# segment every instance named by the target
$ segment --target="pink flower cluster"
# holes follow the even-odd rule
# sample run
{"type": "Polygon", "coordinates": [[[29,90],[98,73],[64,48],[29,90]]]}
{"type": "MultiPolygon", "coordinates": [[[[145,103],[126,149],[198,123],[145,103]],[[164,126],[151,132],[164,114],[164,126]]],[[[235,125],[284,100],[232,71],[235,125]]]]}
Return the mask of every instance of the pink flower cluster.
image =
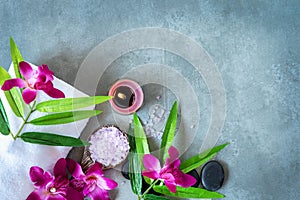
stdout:
{"type": "Polygon", "coordinates": [[[107,190],[111,190],[117,187],[118,184],[114,181],[108,178],[104,177],[101,164],[97,163],[93,165],[88,169],[86,174],[83,173],[81,167],[78,163],[71,159],[66,159],[62,158],[57,161],[54,167],[52,176],[50,172],[45,172],[41,167],[35,166],[31,167],[30,172],[30,178],[33,183],[35,188],[33,192],[28,196],[26,200],[82,200],[86,197],[88,197],[92,200],[96,200],[100,199],[105,200],[109,200],[109,194],[107,190]],[[72,175],[72,179],[69,181],[67,171],[72,175]]]}
{"type": "Polygon", "coordinates": [[[171,146],[168,150],[169,156],[170,157],[166,159],[166,162],[162,169],[159,160],[154,156],[150,154],[145,154],[143,158],[143,163],[145,167],[145,169],[142,173],[142,175],[152,179],[158,179],[163,181],[166,186],[171,192],[175,193],[177,189],[176,190],[176,186],[180,186],[186,188],[191,186],[195,184],[196,183],[196,179],[192,176],[187,174],[184,174],[179,168],[180,165],[179,154],[178,150],[175,147],[171,146]]]}
{"type": "Polygon", "coordinates": [[[47,65],[43,65],[39,66],[37,70],[32,69],[32,68],[29,63],[28,63],[24,61],[19,63],[19,68],[21,75],[25,78],[23,79],[19,78],[15,78],[11,79],[5,81],[1,89],[5,91],[10,89],[14,87],[25,88],[22,93],[23,100],[27,104],[31,103],[36,97],[38,89],[39,90],[41,90],[51,97],[54,98],[64,98],[65,96],[63,92],[56,88],[55,89],[52,82],[54,79],[53,74],[54,74],[48,67],[47,65]]]}

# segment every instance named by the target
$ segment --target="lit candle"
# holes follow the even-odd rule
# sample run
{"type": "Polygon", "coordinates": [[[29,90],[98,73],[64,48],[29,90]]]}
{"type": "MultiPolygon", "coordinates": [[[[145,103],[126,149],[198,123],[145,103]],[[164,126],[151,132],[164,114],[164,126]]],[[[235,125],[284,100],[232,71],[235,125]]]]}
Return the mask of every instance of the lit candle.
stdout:
{"type": "Polygon", "coordinates": [[[110,88],[108,96],[113,96],[113,99],[110,100],[110,103],[113,109],[117,112],[121,114],[131,114],[137,111],[141,106],[143,102],[144,97],[143,92],[140,86],[135,82],[131,80],[125,79],[123,79],[118,81],[110,88]]]}

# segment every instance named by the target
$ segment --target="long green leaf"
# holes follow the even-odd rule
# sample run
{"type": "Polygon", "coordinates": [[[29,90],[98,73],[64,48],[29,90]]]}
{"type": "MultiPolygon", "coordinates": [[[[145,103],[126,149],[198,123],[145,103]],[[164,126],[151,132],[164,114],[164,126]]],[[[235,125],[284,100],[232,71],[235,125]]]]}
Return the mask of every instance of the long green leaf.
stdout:
{"type": "Polygon", "coordinates": [[[165,161],[168,156],[168,150],[170,146],[171,146],[173,142],[176,129],[177,120],[178,104],[176,100],[173,105],[167,120],[166,124],[162,138],[161,145],[160,150],[161,148],[160,157],[162,161],[165,161]]]}
{"type": "Polygon", "coordinates": [[[145,134],[144,130],[140,121],[136,113],[135,113],[133,117],[134,125],[134,134],[136,146],[136,151],[139,157],[140,164],[142,161],[144,154],[148,154],[150,153],[148,144],[146,135],[145,134]]]}
{"type": "Polygon", "coordinates": [[[0,98],[0,111],[2,115],[7,123],[9,122],[8,119],[5,109],[1,100],[0,98]]]}
{"type": "Polygon", "coordinates": [[[131,125],[129,127],[128,134],[128,138],[130,147],[129,156],[128,154],[129,170],[129,174],[131,186],[133,193],[139,195],[141,194],[142,186],[142,180],[141,169],[142,171],[141,165],[139,161],[138,155],[136,152],[136,147],[134,135],[134,131],[131,125]]]}
{"type": "MultiPolygon", "coordinates": [[[[12,89],[8,91],[4,91],[4,93],[9,104],[12,110],[17,117],[21,117],[24,116],[24,104],[20,93],[17,88],[12,88],[12,89]]],[[[7,71],[2,67],[0,65],[0,85],[2,86],[6,80],[11,79],[11,77],[7,71]]]]}
{"type": "Polygon", "coordinates": [[[61,112],[70,111],[86,107],[93,105],[102,103],[111,99],[113,97],[107,96],[96,96],[92,97],[88,97],[72,98],[67,98],[42,102],[38,104],[37,103],[36,110],[37,110],[41,112],[61,112]]]}
{"type": "Polygon", "coordinates": [[[146,194],[144,198],[146,200],[167,200],[169,199],[161,196],[159,196],[152,194],[146,194]]]}
{"type": "Polygon", "coordinates": [[[155,192],[161,193],[168,196],[173,196],[181,198],[222,198],[226,197],[222,194],[216,192],[212,192],[201,188],[193,188],[195,187],[184,188],[177,186],[176,189],[177,189],[176,193],[174,193],[170,192],[168,188],[165,186],[154,186],[154,188],[153,188],[155,192]]]}
{"type": "Polygon", "coordinates": [[[4,135],[9,135],[10,131],[8,119],[4,108],[1,99],[0,102],[0,133],[2,133],[4,135]]]}
{"type": "Polygon", "coordinates": [[[2,86],[5,81],[9,79],[11,79],[11,77],[7,71],[1,66],[0,67],[0,85],[2,86]]]}
{"type": "Polygon", "coordinates": [[[230,143],[226,143],[221,145],[220,145],[207,150],[186,160],[181,163],[180,168],[184,173],[186,173],[202,165],[211,159],[220,151],[230,143]]]}
{"type": "Polygon", "coordinates": [[[103,111],[95,110],[81,110],[83,111],[66,112],[51,114],[34,119],[31,121],[27,123],[30,123],[36,125],[49,125],[64,124],[69,123],[80,120],[92,117],[97,115],[101,113],[103,111]]]}
{"type": "MultiPolygon", "coordinates": [[[[141,170],[144,169],[144,165],[142,164],[143,156],[146,154],[150,154],[150,152],[146,135],[145,134],[143,127],[136,113],[135,113],[133,117],[134,125],[134,134],[136,147],[136,151],[138,156],[139,162],[141,166],[141,170]]],[[[144,180],[147,182],[145,183],[151,184],[153,180],[147,177],[144,177],[144,180]]]]}
{"type": "Polygon", "coordinates": [[[38,132],[25,132],[19,137],[24,141],[30,143],[45,145],[56,146],[84,146],[89,145],[89,143],[85,141],[83,141],[77,138],[66,136],[59,135],[50,133],[38,132]]]}
{"type": "Polygon", "coordinates": [[[14,71],[17,78],[21,78],[22,77],[19,70],[19,63],[24,60],[17,46],[12,37],[10,37],[10,51],[12,60],[14,67],[14,71]]]}

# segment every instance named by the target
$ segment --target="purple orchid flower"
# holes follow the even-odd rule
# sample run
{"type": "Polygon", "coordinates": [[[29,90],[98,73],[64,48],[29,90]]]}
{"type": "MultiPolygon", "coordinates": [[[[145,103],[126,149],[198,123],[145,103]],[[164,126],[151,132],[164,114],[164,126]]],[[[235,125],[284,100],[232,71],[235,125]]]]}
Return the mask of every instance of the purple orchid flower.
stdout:
{"type": "Polygon", "coordinates": [[[142,175],[148,177],[152,179],[159,179],[163,181],[166,186],[171,192],[175,193],[176,191],[176,186],[180,186],[186,188],[191,186],[195,184],[196,183],[196,179],[192,176],[187,174],[184,174],[179,168],[180,165],[179,154],[178,150],[175,147],[171,146],[168,150],[169,156],[170,157],[166,159],[166,162],[162,169],[159,160],[154,156],[150,154],[145,154],[143,158],[143,163],[146,169],[142,172],[142,175]]]}
{"type": "Polygon", "coordinates": [[[84,199],[82,194],[69,186],[69,182],[66,171],[66,161],[63,157],[57,161],[54,167],[54,177],[48,172],[46,172],[41,168],[37,166],[30,167],[30,178],[34,185],[35,189],[27,198],[26,200],[82,200],[84,199]]]}
{"type": "Polygon", "coordinates": [[[54,73],[50,70],[49,69],[47,65],[43,65],[39,66],[37,70],[33,70],[29,63],[28,63],[24,61],[19,63],[19,66],[20,72],[25,79],[17,78],[10,79],[5,81],[1,89],[7,91],[5,90],[9,90],[14,87],[25,88],[22,93],[23,100],[27,104],[31,103],[36,97],[37,93],[37,90],[41,90],[43,91],[48,95],[53,98],[64,98],[65,96],[63,92],[58,89],[54,88],[52,82],[54,79],[53,75],[54,73]]]}
{"type": "Polygon", "coordinates": [[[82,169],[78,163],[68,158],[67,163],[68,169],[74,178],[70,183],[71,186],[78,191],[82,192],[82,193],[85,197],[89,197],[93,200],[109,200],[109,194],[107,190],[111,190],[117,187],[118,185],[115,181],[105,177],[104,176],[102,169],[102,165],[101,164],[97,162],[94,164],[88,169],[86,174],[83,173],[82,169]]]}

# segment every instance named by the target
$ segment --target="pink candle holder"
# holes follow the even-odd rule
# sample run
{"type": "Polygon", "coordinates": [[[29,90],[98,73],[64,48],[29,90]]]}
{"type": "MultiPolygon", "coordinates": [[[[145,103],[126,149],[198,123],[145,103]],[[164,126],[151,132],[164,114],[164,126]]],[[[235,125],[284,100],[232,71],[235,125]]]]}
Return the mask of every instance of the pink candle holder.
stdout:
{"type": "Polygon", "coordinates": [[[109,93],[110,94],[107,95],[115,97],[110,100],[110,103],[113,109],[117,112],[121,114],[131,114],[135,112],[142,106],[144,98],[144,95],[142,90],[140,86],[135,82],[131,80],[127,79],[123,79],[118,81],[110,88],[109,93]]]}

